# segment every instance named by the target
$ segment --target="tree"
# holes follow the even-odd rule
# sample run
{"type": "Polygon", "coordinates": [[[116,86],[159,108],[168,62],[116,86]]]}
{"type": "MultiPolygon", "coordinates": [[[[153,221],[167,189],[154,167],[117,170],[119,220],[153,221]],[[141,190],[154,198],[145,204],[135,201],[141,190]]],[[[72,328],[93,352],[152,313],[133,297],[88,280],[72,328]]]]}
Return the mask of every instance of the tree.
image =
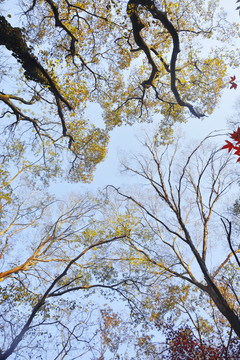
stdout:
{"type": "MultiPolygon", "coordinates": [[[[28,318],[24,323],[20,331],[18,329],[18,334],[14,335],[12,339],[10,337],[10,345],[0,356],[1,360],[7,359],[15,350],[25,335],[30,329],[47,325],[46,318],[51,317],[51,314],[41,314],[41,320],[37,319],[38,321],[33,326],[32,323],[39,316],[39,312],[51,312],[51,307],[45,306],[45,300],[61,296],[70,292],[97,287],[107,288],[115,290],[119,286],[127,281],[118,282],[115,284],[110,285],[100,284],[93,284],[91,285],[84,283],[82,277],[79,273],[69,279],[66,276],[73,265],[82,267],[78,262],[89,250],[114,241],[122,239],[124,236],[117,237],[103,241],[100,241],[87,247],[73,259],[69,262],[63,271],[52,281],[43,294],[36,302],[28,318]]],[[[64,327],[68,326],[63,323],[63,314],[61,314],[60,320],[55,323],[64,327]]],[[[7,312],[4,312],[3,319],[13,328],[15,324],[7,320],[5,320],[7,316],[7,312]]],[[[75,334],[71,334],[71,330],[68,330],[71,336],[75,334]]],[[[64,348],[60,350],[65,353],[64,348]]],[[[71,310],[74,310],[74,304],[71,310]]],[[[68,303],[66,300],[65,305],[68,303]]],[[[7,330],[5,330],[7,334],[7,330]]]]}
{"type": "MultiPolygon", "coordinates": [[[[90,217],[97,208],[97,204],[93,204],[89,205],[89,201],[88,197],[72,201],[71,205],[66,206],[63,201],[57,201],[45,191],[43,187],[37,186],[31,174],[31,167],[23,165],[19,171],[13,177],[7,169],[8,164],[3,163],[1,167],[1,223],[0,227],[1,241],[1,247],[0,258],[2,264],[0,275],[0,282],[8,278],[13,278],[21,282],[21,276],[27,278],[33,276],[31,272],[37,265],[45,263],[67,263],[70,261],[68,255],[64,249],[67,243],[66,237],[71,243],[69,227],[73,233],[74,221],[78,220],[79,225],[90,217]],[[26,249],[22,248],[25,243],[26,249]]],[[[42,279],[40,274],[45,272],[38,269],[38,273],[39,279],[42,279]]]]}
{"type": "Polygon", "coordinates": [[[0,257],[1,271],[0,275],[1,311],[0,319],[1,347],[0,359],[6,359],[12,355],[20,357],[24,354],[33,358],[40,356],[51,356],[59,358],[76,351],[76,344],[81,343],[77,351],[97,353],[101,351],[94,342],[98,343],[100,334],[96,330],[99,324],[96,320],[100,315],[101,305],[92,305],[87,296],[91,298],[93,293],[101,289],[102,294],[111,292],[124,296],[132,280],[117,273],[115,268],[111,263],[111,258],[120,246],[116,242],[121,242],[125,237],[125,233],[104,226],[101,213],[104,203],[99,199],[94,199],[90,195],[82,196],[74,196],[66,201],[55,199],[32,181],[31,168],[24,166],[13,176],[8,169],[8,163],[3,163],[1,167],[1,190],[0,257]],[[82,292],[82,295],[72,296],[74,292],[82,292]]]}
{"type": "Polygon", "coordinates": [[[197,147],[184,156],[175,149],[160,148],[155,138],[153,142],[147,141],[143,143],[148,153],[135,159],[135,166],[128,164],[124,164],[124,170],[136,175],[144,181],[137,194],[129,195],[116,188],[118,194],[135,205],[139,213],[138,220],[142,227],[142,232],[134,232],[129,235],[129,242],[140,264],[148,269],[154,279],[153,286],[147,296],[145,306],[151,309],[154,318],[160,320],[165,313],[179,303],[176,296],[179,293],[188,297],[189,289],[198,289],[199,293],[206,294],[211,303],[223,317],[239,338],[240,334],[239,303],[239,262],[238,258],[239,246],[234,244],[234,232],[231,227],[232,222],[224,216],[224,204],[219,208],[218,203],[221,198],[233,184],[237,182],[238,176],[234,172],[232,161],[229,157],[222,157],[219,150],[213,150],[207,158],[203,148],[206,139],[197,147]],[[151,242],[146,241],[146,231],[149,238],[153,238],[151,242]],[[167,286],[162,285],[166,280],[167,286]]]}
{"type": "Polygon", "coordinates": [[[56,166],[55,176],[60,168],[59,163],[63,164],[67,154],[69,164],[68,171],[69,179],[73,181],[89,181],[96,166],[105,157],[110,130],[124,123],[131,124],[137,121],[151,121],[154,113],[162,113],[162,126],[169,129],[175,121],[183,121],[190,115],[200,117],[211,113],[227,83],[226,78],[227,65],[238,66],[237,48],[225,41],[230,37],[238,37],[238,25],[228,23],[224,15],[217,10],[217,1],[198,1],[197,5],[188,0],[179,2],[165,1],[160,5],[157,1],[141,0],[117,2],[113,1],[77,1],[29,0],[21,3],[22,9],[19,18],[3,13],[0,19],[0,32],[1,44],[5,49],[2,55],[3,70],[1,74],[3,87],[0,96],[2,106],[2,129],[8,130],[2,140],[3,147],[13,146],[8,134],[15,135],[15,144],[22,139],[32,147],[32,153],[38,161],[41,153],[45,171],[56,166]],[[88,119],[86,111],[90,103],[100,106],[99,113],[103,111],[103,125],[98,125],[88,119]],[[217,42],[217,47],[204,53],[199,46],[199,42],[207,49],[208,40],[217,42]],[[148,78],[149,66],[151,74],[148,78]],[[4,56],[8,57],[7,63],[4,56]]]}
{"type": "Polygon", "coordinates": [[[19,170],[11,170],[7,161],[1,164],[1,184],[0,263],[1,267],[0,280],[1,305],[0,326],[0,359],[27,356],[32,359],[40,357],[55,358],[92,356],[96,358],[103,356],[116,356],[123,353],[122,344],[129,344],[133,347],[134,339],[128,336],[127,330],[131,331],[134,326],[129,326],[129,319],[123,321],[118,313],[105,304],[110,300],[113,307],[115,300],[118,306],[127,307],[123,300],[129,305],[129,310],[137,308],[136,289],[143,281],[142,272],[132,270],[127,255],[126,232],[137,224],[127,215],[123,217],[125,223],[117,228],[107,212],[111,205],[103,196],[93,197],[88,194],[81,196],[73,195],[64,200],[57,200],[48,194],[39,181],[34,181],[35,174],[29,165],[19,164],[19,170]]]}

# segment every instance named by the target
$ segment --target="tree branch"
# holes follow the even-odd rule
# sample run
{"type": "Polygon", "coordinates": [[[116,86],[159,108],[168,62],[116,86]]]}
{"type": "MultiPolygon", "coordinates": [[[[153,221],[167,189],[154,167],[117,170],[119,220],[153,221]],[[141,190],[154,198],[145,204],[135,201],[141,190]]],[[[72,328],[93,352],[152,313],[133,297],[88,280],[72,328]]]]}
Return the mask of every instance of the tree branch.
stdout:
{"type": "MultiPolygon", "coordinates": [[[[150,64],[152,67],[152,71],[150,76],[148,80],[145,80],[142,84],[143,87],[148,87],[152,86],[158,75],[159,70],[154,60],[151,55],[151,49],[156,55],[156,52],[146,44],[140,33],[145,26],[139,16],[138,11],[138,6],[141,5],[145,7],[152,15],[156,19],[160,21],[170,34],[172,38],[173,42],[173,48],[170,65],[171,81],[171,89],[177,102],[180,106],[187,107],[191,113],[195,116],[199,118],[203,117],[204,115],[197,111],[190,103],[183,101],[180,95],[176,86],[176,65],[178,53],[180,52],[180,47],[178,34],[172,23],[168,19],[165,13],[158,9],[157,8],[153,0],[129,0],[127,7],[127,12],[129,16],[132,23],[134,40],[140,49],[144,51],[150,64]]],[[[168,68],[165,63],[161,60],[166,70],[168,71],[168,68]]]]}
{"type": "Polygon", "coordinates": [[[20,332],[15,338],[10,346],[4,353],[0,355],[0,360],[4,360],[8,358],[13,352],[21,341],[27,331],[28,331],[31,324],[36,315],[43,305],[54,287],[67,273],[71,266],[82,257],[90,250],[95,247],[110,243],[114,241],[119,240],[125,238],[125,234],[121,236],[116,237],[106,240],[102,240],[98,242],[91,245],[84,250],[77,256],[72,260],[71,260],[60,275],[55,278],[55,279],[45,292],[44,294],[37,303],[34,307],[27,321],[20,332]]]}

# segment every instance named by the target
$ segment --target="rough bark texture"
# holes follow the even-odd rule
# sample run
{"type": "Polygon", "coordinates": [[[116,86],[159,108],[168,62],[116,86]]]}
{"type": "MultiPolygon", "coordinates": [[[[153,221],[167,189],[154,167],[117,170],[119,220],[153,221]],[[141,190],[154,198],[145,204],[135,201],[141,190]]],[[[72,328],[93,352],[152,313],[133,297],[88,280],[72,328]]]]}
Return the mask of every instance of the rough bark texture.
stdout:
{"type": "Polygon", "coordinates": [[[13,55],[21,64],[25,71],[24,74],[28,80],[32,80],[38,83],[49,87],[53,94],[64,103],[65,103],[71,111],[72,107],[69,103],[60,93],[55,82],[52,78],[39,62],[36,57],[32,54],[32,50],[27,44],[21,29],[17,27],[12,27],[10,23],[2,16],[0,16],[0,45],[4,45],[10,52],[11,50],[13,55]]]}

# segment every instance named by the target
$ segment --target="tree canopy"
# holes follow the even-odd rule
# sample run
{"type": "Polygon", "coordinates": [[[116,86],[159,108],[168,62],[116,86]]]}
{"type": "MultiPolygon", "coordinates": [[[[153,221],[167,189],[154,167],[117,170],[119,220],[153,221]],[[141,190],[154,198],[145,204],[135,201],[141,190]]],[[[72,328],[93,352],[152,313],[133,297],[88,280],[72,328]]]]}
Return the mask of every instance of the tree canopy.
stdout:
{"type": "MultiPolygon", "coordinates": [[[[31,149],[36,161],[42,154],[42,161],[49,176],[54,165],[63,171],[71,181],[90,181],[97,164],[104,159],[111,130],[115,127],[124,124],[132,124],[137,121],[146,122],[152,121],[158,113],[161,131],[168,131],[175,121],[185,121],[192,116],[203,117],[212,113],[221,95],[222,91],[227,84],[227,66],[238,67],[238,51],[233,40],[239,36],[238,25],[228,22],[225,13],[219,9],[218,2],[214,0],[193,2],[189,0],[179,2],[173,1],[101,1],[68,1],[36,0],[20,2],[18,14],[4,11],[0,19],[0,39],[3,51],[1,58],[2,63],[0,100],[3,106],[1,126],[4,133],[2,137],[2,146],[11,148],[14,134],[14,145],[22,143],[23,138],[28,144],[26,151],[31,149]],[[99,121],[95,122],[88,118],[87,111],[89,104],[98,104],[98,112],[99,121]]],[[[12,9],[16,9],[18,1],[11,0],[12,9]]]]}

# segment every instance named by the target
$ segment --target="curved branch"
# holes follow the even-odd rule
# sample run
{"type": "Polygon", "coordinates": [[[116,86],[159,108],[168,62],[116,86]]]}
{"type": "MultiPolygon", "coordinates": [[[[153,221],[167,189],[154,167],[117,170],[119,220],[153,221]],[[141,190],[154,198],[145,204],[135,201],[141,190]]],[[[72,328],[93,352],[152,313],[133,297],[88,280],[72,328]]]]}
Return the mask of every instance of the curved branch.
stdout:
{"type": "Polygon", "coordinates": [[[13,55],[22,65],[25,70],[25,75],[28,80],[32,80],[36,82],[45,86],[49,86],[53,94],[63,102],[67,106],[69,110],[73,109],[71,105],[60,93],[56,86],[55,82],[48,73],[42,66],[38,61],[36,57],[32,53],[32,51],[27,44],[22,33],[21,29],[17,27],[12,27],[10,23],[6,20],[4,16],[0,16],[0,45],[4,45],[8,50],[12,51],[13,55]]]}
{"type": "Polygon", "coordinates": [[[240,262],[236,254],[236,252],[233,248],[231,239],[231,235],[232,225],[230,221],[228,220],[227,219],[228,224],[228,228],[227,230],[227,226],[222,217],[221,220],[224,226],[225,231],[227,235],[227,238],[229,246],[231,250],[232,254],[234,257],[239,267],[240,267],[240,262]]]}
{"type": "Polygon", "coordinates": [[[60,19],[58,9],[54,2],[51,0],[46,0],[46,2],[50,5],[54,15],[55,21],[55,26],[58,27],[62,28],[69,36],[71,39],[70,49],[71,55],[72,56],[74,57],[75,53],[76,53],[75,44],[78,40],[77,39],[72,33],[63,23],[60,19]]]}
{"type": "Polygon", "coordinates": [[[10,346],[4,353],[0,354],[0,360],[4,360],[8,358],[13,352],[21,341],[26,332],[28,331],[31,324],[33,320],[38,312],[42,307],[44,305],[45,301],[49,296],[51,292],[57,283],[64,277],[65,277],[68,271],[74,263],[84,256],[87,252],[95,247],[96,247],[116,241],[125,238],[125,235],[121,235],[123,236],[120,236],[105,240],[100,240],[100,241],[89,246],[84,250],[77,256],[72,260],[71,260],[59,276],[57,276],[34,307],[27,321],[20,332],[15,338],[10,346]]]}
{"type": "Polygon", "coordinates": [[[16,27],[12,27],[10,23],[6,20],[4,16],[0,16],[0,45],[4,45],[10,52],[11,50],[13,55],[21,64],[25,71],[25,75],[28,80],[32,80],[49,88],[53,94],[55,98],[57,104],[58,112],[62,124],[63,136],[67,136],[67,131],[61,103],[65,104],[69,110],[73,110],[72,105],[62,95],[58,89],[55,81],[43,67],[32,52],[32,49],[28,46],[20,28],[16,27]]]}
{"type": "MultiPolygon", "coordinates": [[[[150,64],[152,67],[152,71],[150,76],[148,80],[145,80],[142,84],[143,87],[151,87],[158,76],[159,71],[157,66],[154,60],[151,55],[151,50],[142,37],[140,33],[145,26],[139,16],[137,6],[141,5],[145,7],[152,15],[156,19],[160,21],[170,34],[172,38],[173,42],[173,48],[170,65],[171,81],[171,89],[177,102],[180,106],[187,107],[191,113],[195,116],[199,118],[203,117],[204,115],[197,111],[190,103],[183,101],[180,95],[176,86],[176,65],[178,53],[180,52],[180,46],[178,34],[172,23],[168,19],[165,13],[158,9],[157,8],[153,0],[129,0],[127,7],[127,12],[131,20],[133,29],[133,33],[134,39],[139,48],[144,51],[150,64]]],[[[164,65],[166,70],[166,66],[164,65]]]]}

